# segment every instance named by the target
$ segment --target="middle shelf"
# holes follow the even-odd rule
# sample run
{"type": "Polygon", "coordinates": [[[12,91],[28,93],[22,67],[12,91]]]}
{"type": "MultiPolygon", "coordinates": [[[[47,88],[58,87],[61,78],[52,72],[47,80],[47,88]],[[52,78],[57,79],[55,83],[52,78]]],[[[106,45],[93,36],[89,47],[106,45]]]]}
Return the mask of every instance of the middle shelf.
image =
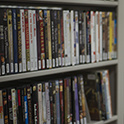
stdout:
{"type": "Polygon", "coordinates": [[[89,69],[101,67],[107,66],[116,65],[118,64],[118,60],[110,60],[112,61],[108,60],[110,61],[104,61],[96,63],[84,64],[72,66],[63,67],[51,69],[42,70],[36,71],[28,72],[17,74],[13,74],[4,76],[0,76],[0,81],[1,83],[4,82],[16,80],[24,79],[32,77],[32,78],[34,77],[43,76],[55,74],[62,73],[70,72],[80,70],[89,69]]]}

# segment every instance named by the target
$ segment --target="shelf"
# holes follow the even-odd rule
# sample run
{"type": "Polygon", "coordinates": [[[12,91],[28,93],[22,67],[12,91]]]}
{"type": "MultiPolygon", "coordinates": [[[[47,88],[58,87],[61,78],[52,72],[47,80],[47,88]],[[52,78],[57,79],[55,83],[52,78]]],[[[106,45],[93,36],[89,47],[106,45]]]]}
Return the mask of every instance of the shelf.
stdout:
{"type": "Polygon", "coordinates": [[[97,63],[84,64],[72,66],[64,67],[56,68],[52,69],[42,70],[30,72],[21,73],[8,75],[2,76],[0,76],[0,82],[4,82],[9,81],[17,80],[34,77],[43,76],[55,74],[69,72],[82,70],[87,69],[96,68],[101,67],[114,65],[118,64],[118,60],[112,60],[110,61],[105,61],[97,63]]]}
{"type": "Polygon", "coordinates": [[[114,121],[117,121],[118,117],[119,116],[115,115],[110,119],[105,121],[93,121],[90,123],[87,124],[108,124],[114,121]]]}
{"type": "Polygon", "coordinates": [[[117,115],[114,115],[111,119],[104,121],[104,124],[108,124],[114,121],[117,121],[118,117],[117,115]]]}
{"type": "Polygon", "coordinates": [[[95,0],[1,0],[0,2],[7,2],[11,3],[9,2],[22,3],[27,3],[25,2],[32,3],[40,3],[38,4],[43,3],[47,3],[48,5],[49,1],[52,5],[52,3],[55,4],[77,4],[82,5],[80,4],[85,5],[99,6],[103,6],[107,7],[105,6],[109,7],[112,6],[110,7],[114,7],[118,6],[118,2],[117,1],[111,2],[113,1],[109,1],[95,0]]]}
{"type": "Polygon", "coordinates": [[[92,122],[88,123],[89,124],[103,124],[103,121],[90,121],[92,122]]]}

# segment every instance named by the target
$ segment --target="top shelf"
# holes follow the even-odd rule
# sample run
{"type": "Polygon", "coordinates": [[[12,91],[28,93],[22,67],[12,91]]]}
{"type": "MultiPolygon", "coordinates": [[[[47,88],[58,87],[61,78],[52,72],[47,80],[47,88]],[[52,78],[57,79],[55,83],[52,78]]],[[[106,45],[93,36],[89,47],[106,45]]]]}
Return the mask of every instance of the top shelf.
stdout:
{"type": "Polygon", "coordinates": [[[45,76],[54,74],[58,74],[59,72],[59,74],[63,73],[76,71],[79,70],[91,69],[96,68],[108,66],[116,65],[118,64],[118,60],[112,60],[110,61],[105,61],[96,63],[84,64],[83,64],[72,66],[63,67],[51,69],[41,70],[37,71],[29,72],[22,73],[9,75],[1,76],[0,77],[0,83],[4,82],[17,80],[36,77],[43,76],[45,76]]]}
{"type": "Polygon", "coordinates": [[[74,4],[80,5],[84,5],[97,6],[114,7],[118,6],[118,2],[116,1],[108,1],[94,0],[2,0],[0,1],[1,3],[4,2],[4,3],[7,2],[12,3],[10,2],[17,3],[40,3],[38,4],[43,3],[44,3],[53,4],[51,3],[56,4],[72,4],[76,5],[74,4]]]}

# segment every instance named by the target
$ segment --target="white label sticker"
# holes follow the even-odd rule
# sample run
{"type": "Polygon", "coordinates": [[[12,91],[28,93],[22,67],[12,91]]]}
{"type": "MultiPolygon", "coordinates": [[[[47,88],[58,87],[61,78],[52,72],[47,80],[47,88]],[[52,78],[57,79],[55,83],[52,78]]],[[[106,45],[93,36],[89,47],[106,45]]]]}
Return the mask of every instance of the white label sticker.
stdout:
{"type": "Polygon", "coordinates": [[[80,63],[83,63],[83,57],[84,56],[80,55],[80,63]]]}
{"type": "Polygon", "coordinates": [[[71,64],[68,56],[68,65],[72,65],[71,64]]]}
{"type": "Polygon", "coordinates": [[[116,60],[117,56],[117,52],[114,52],[114,57],[116,60]]]}
{"type": "Polygon", "coordinates": [[[72,66],[76,65],[75,64],[75,58],[73,56],[72,62],[72,66]]]}
{"type": "Polygon", "coordinates": [[[53,64],[52,62],[54,68],[55,66],[55,59],[53,59],[53,64]]]}
{"type": "Polygon", "coordinates": [[[8,74],[9,72],[9,64],[6,64],[6,68],[8,74]]]}
{"type": "Polygon", "coordinates": [[[41,69],[41,60],[39,60],[38,63],[38,69],[41,69]]]}
{"type": "Polygon", "coordinates": [[[39,70],[37,68],[37,61],[35,61],[35,70],[39,70]]]}
{"type": "Polygon", "coordinates": [[[47,59],[47,68],[49,68],[49,59],[47,59]]]}
{"type": "Polygon", "coordinates": [[[86,62],[85,57],[85,55],[83,55],[83,63],[85,63],[86,62]]]}
{"type": "Polygon", "coordinates": [[[87,63],[91,62],[90,61],[90,57],[91,56],[87,55],[87,63]]]}
{"type": "Polygon", "coordinates": [[[76,58],[76,64],[79,64],[79,58],[76,58]]]}
{"type": "Polygon", "coordinates": [[[66,65],[64,63],[65,60],[63,56],[62,61],[62,66],[66,65]]]}
{"type": "Polygon", "coordinates": [[[108,59],[111,59],[111,52],[108,52],[108,59]]]}
{"type": "Polygon", "coordinates": [[[12,74],[14,69],[13,68],[13,63],[11,63],[11,72],[12,74]]]}
{"type": "Polygon", "coordinates": [[[18,65],[19,64],[15,63],[15,73],[19,72],[18,71],[18,65]]]}
{"type": "Polygon", "coordinates": [[[107,60],[107,58],[108,54],[106,52],[105,54],[105,60],[107,60]]]}
{"type": "Polygon", "coordinates": [[[56,58],[56,67],[58,67],[58,58],[56,58]]]}
{"type": "Polygon", "coordinates": [[[97,62],[99,62],[99,54],[97,54],[97,62]]]}
{"type": "Polygon", "coordinates": [[[105,60],[105,53],[103,53],[103,60],[105,60]]]}
{"type": "Polygon", "coordinates": [[[52,68],[52,61],[53,60],[49,59],[49,68],[52,68]]]}
{"type": "Polygon", "coordinates": [[[5,73],[5,65],[2,65],[2,75],[6,74],[5,73]]]}
{"type": "Polygon", "coordinates": [[[87,124],[87,120],[85,116],[84,119],[84,124],[87,124]]]}
{"type": "Polygon", "coordinates": [[[23,72],[27,71],[26,70],[26,63],[24,62],[22,66],[23,66],[23,72]]]}
{"type": "Polygon", "coordinates": [[[83,124],[83,119],[81,119],[81,124],[83,124]]]}
{"type": "Polygon", "coordinates": [[[76,66],[76,55],[74,58],[74,63],[76,66]]]}
{"type": "Polygon", "coordinates": [[[45,60],[43,59],[42,61],[43,65],[43,69],[45,69],[45,60]]]}
{"type": "Polygon", "coordinates": [[[33,66],[33,62],[31,62],[31,71],[35,70],[34,69],[33,66]]]}
{"type": "Polygon", "coordinates": [[[65,58],[65,66],[69,65],[68,64],[68,62],[67,64],[68,60],[66,56],[65,58]]]}
{"type": "Polygon", "coordinates": [[[61,57],[59,57],[59,66],[61,66],[61,57]]]}
{"type": "Polygon", "coordinates": [[[22,63],[19,63],[19,72],[22,72],[22,63]]]}
{"type": "Polygon", "coordinates": [[[100,61],[102,61],[102,53],[100,53],[100,61]]]}
{"type": "Polygon", "coordinates": [[[76,124],[80,124],[78,120],[76,124]]]}
{"type": "Polygon", "coordinates": [[[28,68],[28,71],[30,71],[30,62],[29,61],[27,62],[28,66],[27,64],[28,68]]]}
{"type": "Polygon", "coordinates": [[[107,53],[103,53],[103,60],[107,60],[107,53]]]}

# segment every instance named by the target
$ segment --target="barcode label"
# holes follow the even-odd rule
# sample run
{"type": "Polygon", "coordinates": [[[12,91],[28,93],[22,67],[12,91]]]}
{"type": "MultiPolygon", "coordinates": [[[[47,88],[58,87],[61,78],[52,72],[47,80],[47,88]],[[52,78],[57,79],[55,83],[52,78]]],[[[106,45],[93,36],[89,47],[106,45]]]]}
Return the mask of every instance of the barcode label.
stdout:
{"type": "Polygon", "coordinates": [[[106,52],[105,54],[105,60],[107,60],[107,58],[108,54],[106,52]]]}
{"type": "Polygon", "coordinates": [[[19,72],[22,72],[22,63],[19,63],[19,72]]]}
{"type": "Polygon", "coordinates": [[[87,124],[87,120],[85,116],[83,119],[84,119],[84,124],[87,124]]]}
{"type": "Polygon", "coordinates": [[[74,65],[76,65],[76,55],[74,58],[74,65]]]}
{"type": "Polygon", "coordinates": [[[58,67],[58,58],[56,58],[56,67],[58,67]]]}
{"type": "Polygon", "coordinates": [[[6,74],[5,73],[5,65],[2,65],[2,75],[6,74]]]}
{"type": "Polygon", "coordinates": [[[18,71],[18,65],[19,64],[15,63],[15,73],[19,72],[18,71]]]}
{"type": "Polygon", "coordinates": [[[27,71],[26,70],[26,63],[24,61],[23,66],[23,72],[27,71]]]}
{"type": "Polygon", "coordinates": [[[83,124],[83,119],[81,119],[81,124],[83,124]]]}
{"type": "Polygon", "coordinates": [[[76,64],[79,64],[79,58],[76,58],[76,64]]]}
{"type": "Polygon", "coordinates": [[[114,52],[114,57],[116,60],[117,56],[117,52],[114,52]]]}
{"type": "Polygon", "coordinates": [[[49,68],[49,59],[47,59],[47,68],[49,68]]]}
{"type": "Polygon", "coordinates": [[[35,61],[35,70],[37,70],[37,61],[35,61]]]}
{"type": "Polygon", "coordinates": [[[74,57],[72,57],[72,66],[76,65],[74,63],[74,57]]]}
{"type": "Polygon", "coordinates": [[[68,64],[68,62],[67,64],[68,60],[66,56],[65,58],[65,66],[69,65],[68,64]]]}
{"type": "Polygon", "coordinates": [[[68,65],[72,64],[70,62],[69,56],[68,58],[68,65]]]}
{"type": "Polygon", "coordinates": [[[53,59],[53,64],[52,62],[54,68],[55,66],[55,59],[53,59]]]}
{"type": "Polygon", "coordinates": [[[107,60],[107,53],[103,53],[103,60],[107,60]]]}
{"type": "Polygon", "coordinates": [[[111,54],[111,58],[114,58],[114,52],[112,50],[111,54]]]}
{"type": "Polygon", "coordinates": [[[31,62],[31,71],[35,70],[33,68],[33,62],[31,62]]]}
{"type": "Polygon", "coordinates": [[[45,60],[43,59],[42,61],[43,69],[45,69],[45,60]]]}
{"type": "Polygon", "coordinates": [[[84,64],[86,60],[85,59],[85,55],[83,55],[83,62],[84,64]]]}
{"type": "Polygon", "coordinates": [[[90,57],[91,56],[87,55],[87,63],[91,62],[90,61],[90,57]]]}
{"type": "Polygon", "coordinates": [[[97,62],[99,62],[99,54],[97,54],[97,62]]]}
{"type": "Polygon", "coordinates": [[[83,63],[83,57],[84,56],[80,55],[80,63],[83,63]]]}
{"type": "Polygon", "coordinates": [[[39,60],[38,63],[38,69],[41,69],[41,60],[39,60]]]}
{"type": "Polygon", "coordinates": [[[6,70],[8,74],[9,72],[9,64],[6,64],[6,70]]]}
{"type": "Polygon", "coordinates": [[[52,68],[52,61],[53,60],[49,59],[49,67],[52,68]]]}
{"type": "Polygon", "coordinates": [[[78,120],[76,124],[80,124],[78,120]]]}
{"type": "MultiPolygon", "coordinates": [[[[95,62],[95,55],[94,54],[92,54],[92,63],[94,63],[95,62]]],[[[98,55],[98,54],[97,54],[98,55]]],[[[98,57],[98,56],[97,56],[98,57]]]]}
{"type": "Polygon", "coordinates": [[[102,61],[102,53],[100,53],[100,61],[102,61]]]}
{"type": "Polygon", "coordinates": [[[11,63],[11,72],[12,74],[14,69],[13,68],[13,63],[11,63]]]}
{"type": "Polygon", "coordinates": [[[59,66],[61,66],[61,57],[59,57],[59,66]]]}
{"type": "Polygon", "coordinates": [[[66,65],[64,63],[65,60],[63,56],[62,61],[62,66],[66,65]]]}
{"type": "Polygon", "coordinates": [[[111,52],[108,52],[108,59],[111,59],[111,52]]]}

